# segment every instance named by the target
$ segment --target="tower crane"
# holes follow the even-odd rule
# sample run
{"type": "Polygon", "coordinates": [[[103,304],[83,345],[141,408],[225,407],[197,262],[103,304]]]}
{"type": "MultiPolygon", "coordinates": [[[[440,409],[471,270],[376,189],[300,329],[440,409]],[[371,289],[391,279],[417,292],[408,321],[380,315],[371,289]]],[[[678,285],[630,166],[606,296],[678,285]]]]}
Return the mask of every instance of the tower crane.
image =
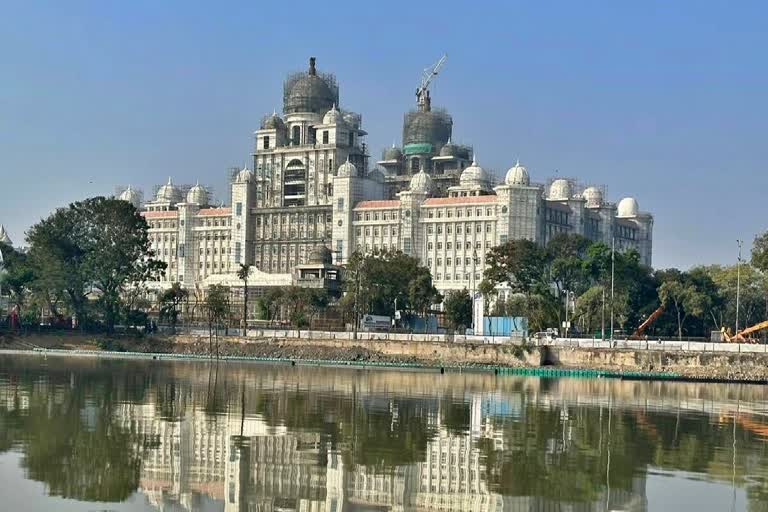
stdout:
{"type": "Polygon", "coordinates": [[[416,91],[417,103],[421,110],[425,111],[429,111],[431,106],[429,91],[429,86],[443,66],[447,58],[447,54],[443,54],[439,60],[433,65],[424,69],[420,85],[416,91]]]}

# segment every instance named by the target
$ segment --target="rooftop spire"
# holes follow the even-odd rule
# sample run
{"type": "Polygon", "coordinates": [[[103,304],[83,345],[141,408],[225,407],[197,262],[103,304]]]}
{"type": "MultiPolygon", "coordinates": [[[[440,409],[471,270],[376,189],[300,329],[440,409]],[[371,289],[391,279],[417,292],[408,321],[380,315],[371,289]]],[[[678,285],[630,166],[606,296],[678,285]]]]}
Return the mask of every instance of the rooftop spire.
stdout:
{"type": "Polygon", "coordinates": [[[312,76],[316,75],[316,66],[315,68],[316,58],[314,57],[310,57],[309,62],[309,67],[308,74],[312,76]]]}

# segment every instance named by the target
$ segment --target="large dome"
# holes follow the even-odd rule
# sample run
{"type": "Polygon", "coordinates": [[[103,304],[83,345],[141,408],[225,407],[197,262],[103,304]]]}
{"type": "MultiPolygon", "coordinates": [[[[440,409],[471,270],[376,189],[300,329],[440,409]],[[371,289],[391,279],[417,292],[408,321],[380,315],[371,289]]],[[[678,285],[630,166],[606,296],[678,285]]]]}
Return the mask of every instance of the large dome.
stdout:
{"type": "Polygon", "coordinates": [[[323,242],[320,242],[312,248],[307,257],[307,263],[312,265],[331,264],[332,262],[332,254],[330,250],[323,242]]]}
{"type": "Polygon", "coordinates": [[[432,178],[422,169],[412,177],[410,183],[410,188],[410,192],[427,193],[431,192],[432,188],[432,178]]]}
{"type": "Polygon", "coordinates": [[[170,177],[169,176],[167,184],[163,185],[158,190],[155,198],[156,202],[165,202],[176,203],[181,201],[181,193],[178,188],[174,186],[170,177]]]}
{"type": "Polygon", "coordinates": [[[187,194],[186,202],[192,204],[196,204],[200,206],[205,206],[208,202],[208,193],[206,189],[198,183],[190,189],[187,194]]]}
{"type": "Polygon", "coordinates": [[[445,157],[455,157],[459,155],[460,148],[456,145],[450,142],[450,138],[447,143],[441,148],[439,155],[445,157]]]}
{"type": "Polygon", "coordinates": [[[592,208],[601,206],[603,202],[603,195],[599,188],[592,186],[585,189],[582,195],[586,202],[586,206],[592,208]]]}
{"type": "Polygon", "coordinates": [[[250,183],[253,178],[253,172],[245,166],[242,170],[238,172],[236,179],[236,183],[250,183]]]}
{"type": "Polygon", "coordinates": [[[338,169],[337,176],[340,177],[358,177],[357,167],[348,160],[342,164],[338,169]]]}
{"type": "Polygon", "coordinates": [[[636,217],[639,212],[639,207],[638,203],[634,198],[630,197],[626,197],[621,200],[618,204],[617,211],[617,216],[623,218],[632,217],[636,217]]]}
{"type": "Polygon", "coordinates": [[[430,152],[436,147],[440,147],[447,143],[450,138],[452,130],[452,117],[445,112],[441,111],[412,111],[405,114],[403,133],[403,144],[406,146],[410,144],[431,144],[430,152]]]}
{"type": "Polygon", "coordinates": [[[323,125],[330,125],[345,124],[345,122],[342,113],[338,110],[334,104],[331,110],[326,113],[323,118],[323,125]]]}
{"type": "Polygon", "coordinates": [[[551,185],[549,191],[548,199],[555,201],[562,201],[569,200],[572,195],[572,188],[570,182],[564,179],[556,179],[551,185]]]}
{"type": "Polygon", "coordinates": [[[527,186],[531,183],[527,169],[517,161],[515,165],[508,170],[505,177],[505,184],[511,186],[527,186]]]}
{"type": "Polygon", "coordinates": [[[312,112],[318,114],[323,114],[330,110],[334,104],[338,104],[338,89],[333,75],[317,74],[315,67],[315,59],[311,57],[308,71],[289,76],[284,85],[284,113],[301,113],[312,112]]]}
{"type": "Polygon", "coordinates": [[[141,199],[139,193],[129,185],[118,197],[118,199],[125,201],[131,204],[138,209],[140,206],[141,199]]]}
{"type": "Polygon", "coordinates": [[[472,164],[463,170],[460,176],[460,186],[470,186],[483,185],[488,182],[488,176],[486,171],[478,165],[474,157],[472,164]]]}

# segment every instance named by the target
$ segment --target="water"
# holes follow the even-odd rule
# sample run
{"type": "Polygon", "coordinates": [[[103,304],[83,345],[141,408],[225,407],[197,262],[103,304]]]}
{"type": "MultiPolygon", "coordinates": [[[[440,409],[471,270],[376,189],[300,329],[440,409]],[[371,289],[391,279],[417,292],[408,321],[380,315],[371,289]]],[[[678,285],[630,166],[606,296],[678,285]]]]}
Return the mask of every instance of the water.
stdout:
{"type": "Polygon", "coordinates": [[[448,374],[267,365],[188,363],[0,355],[0,510],[144,511],[157,510],[342,512],[346,511],[427,510],[454,512],[655,510],[768,511],[768,409],[764,386],[632,382],[594,379],[541,379],[473,374],[448,374]]]}

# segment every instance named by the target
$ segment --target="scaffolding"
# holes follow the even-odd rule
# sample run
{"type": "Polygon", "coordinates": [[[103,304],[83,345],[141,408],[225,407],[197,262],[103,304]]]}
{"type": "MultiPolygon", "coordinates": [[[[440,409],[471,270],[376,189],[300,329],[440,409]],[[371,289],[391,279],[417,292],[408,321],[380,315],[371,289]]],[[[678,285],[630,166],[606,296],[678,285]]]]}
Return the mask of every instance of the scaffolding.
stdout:
{"type": "Polygon", "coordinates": [[[323,114],[339,103],[339,90],[335,75],[328,73],[316,73],[314,58],[310,58],[309,70],[302,72],[295,72],[288,75],[284,83],[283,92],[283,106],[285,114],[307,112],[323,114]]]}
{"type": "Polygon", "coordinates": [[[432,146],[430,152],[434,152],[447,143],[451,136],[453,123],[452,118],[446,110],[442,109],[437,109],[428,111],[412,110],[406,113],[404,117],[403,132],[403,148],[406,153],[409,145],[422,144],[428,144],[432,146]]]}

